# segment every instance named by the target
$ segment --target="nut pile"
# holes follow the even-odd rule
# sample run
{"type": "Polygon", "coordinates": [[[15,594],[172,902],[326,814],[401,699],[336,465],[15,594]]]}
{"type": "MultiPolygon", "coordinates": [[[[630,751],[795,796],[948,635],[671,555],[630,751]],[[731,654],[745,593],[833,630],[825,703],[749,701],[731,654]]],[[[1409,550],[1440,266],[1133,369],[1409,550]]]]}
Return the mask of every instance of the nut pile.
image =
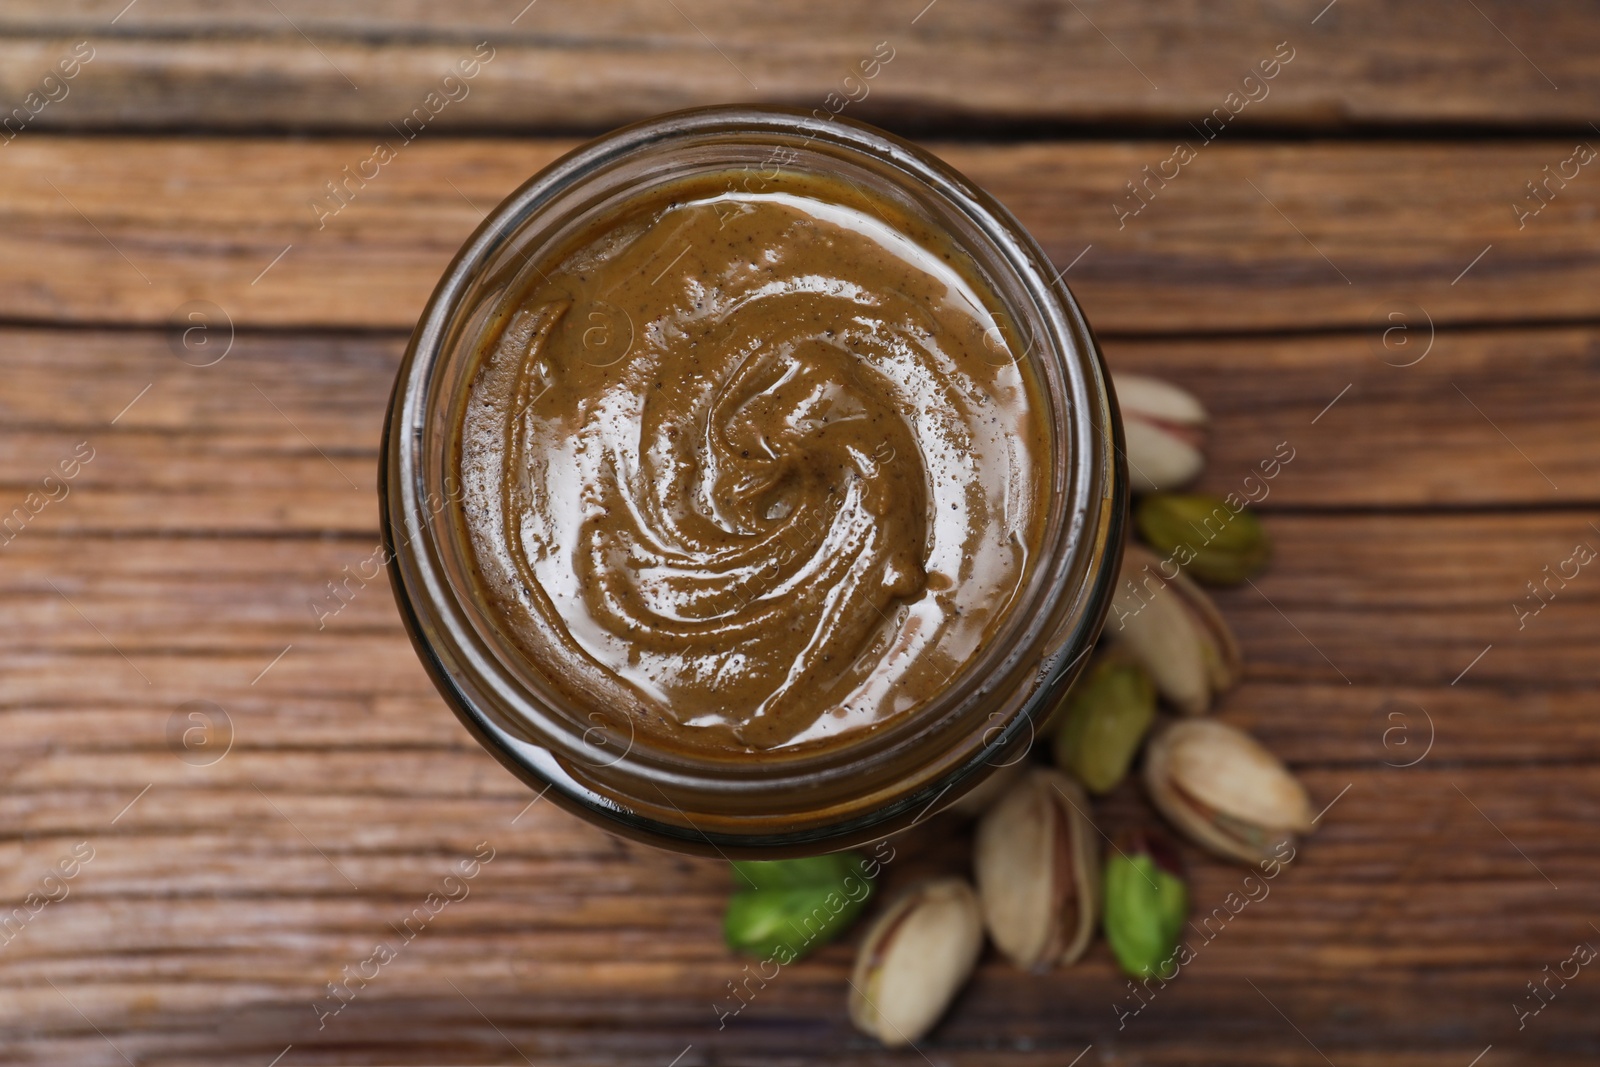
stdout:
{"type": "MultiPolygon", "coordinates": [[[[946,810],[976,818],[971,883],[959,876],[919,881],[879,910],[862,938],[850,984],[849,1017],[859,1029],[892,1047],[914,1042],[937,1022],[971,975],[986,939],[1019,969],[1040,973],[1078,961],[1101,930],[1119,967],[1131,977],[1146,978],[1171,966],[1188,913],[1188,894],[1178,849],[1153,826],[1128,833],[1108,847],[1090,817],[1092,799],[1121,785],[1143,752],[1141,782],[1152,805],[1184,838],[1223,859],[1252,864],[1273,859],[1313,828],[1313,809],[1305,789],[1284,765],[1246,732],[1205,716],[1242,675],[1238,645],[1202,585],[1237,585],[1258,574],[1272,554],[1264,528],[1242,501],[1176,492],[1203,470],[1207,413],[1194,397],[1171,383],[1122,374],[1115,381],[1123,416],[1138,542],[1127,544],[1116,598],[1094,657],[1045,721],[1042,734],[1055,767],[1027,760],[1000,770],[946,810]]],[[[800,860],[735,863],[741,885],[726,913],[725,934],[730,947],[786,964],[844,932],[865,907],[879,864],[848,853],[800,860]]]]}

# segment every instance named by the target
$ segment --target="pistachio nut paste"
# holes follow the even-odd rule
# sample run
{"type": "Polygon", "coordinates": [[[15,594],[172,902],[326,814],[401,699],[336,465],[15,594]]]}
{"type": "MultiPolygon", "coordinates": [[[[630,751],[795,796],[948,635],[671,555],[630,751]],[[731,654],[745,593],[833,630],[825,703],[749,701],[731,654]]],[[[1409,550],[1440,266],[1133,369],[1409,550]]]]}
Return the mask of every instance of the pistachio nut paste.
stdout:
{"type": "Polygon", "coordinates": [[[840,743],[927,706],[987,644],[1023,587],[1039,545],[1052,459],[1046,411],[1030,369],[1013,356],[990,295],[946,239],[887,200],[835,179],[784,171],[752,193],[739,174],[703,175],[635,196],[529,271],[533,279],[491,318],[459,416],[460,519],[477,571],[478,594],[502,641],[581,715],[631,732],[638,740],[699,756],[731,756],[840,743]]]}

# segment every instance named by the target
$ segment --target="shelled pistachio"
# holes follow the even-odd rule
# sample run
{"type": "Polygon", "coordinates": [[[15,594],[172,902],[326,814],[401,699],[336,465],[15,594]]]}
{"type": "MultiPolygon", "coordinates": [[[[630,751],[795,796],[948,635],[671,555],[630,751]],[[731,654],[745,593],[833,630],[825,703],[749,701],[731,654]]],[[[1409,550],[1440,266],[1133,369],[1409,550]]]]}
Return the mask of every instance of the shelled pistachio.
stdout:
{"type": "Polygon", "coordinates": [[[1224,499],[1201,494],[1181,493],[1155,493],[1141,499],[1134,510],[1135,524],[1141,537],[1160,555],[1171,559],[1189,575],[1212,585],[1237,585],[1258,574],[1271,558],[1271,545],[1261,520],[1242,504],[1237,510],[1224,499]]]}
{"type": "Polygon", "coordinates": [[[873,883],[864,872],[864,860],[857,853],[836,853],[823,856],[773,861],[735,861],[733,865],[735,880],[742,888],[730,898],[724,919],[724,938],[731,949],[788,963],[839,937],[855,920],[871,895],[873,883]]]}
{"type": "Polygon", "coordinates": [[[1098,915],[1099,895],[1098,838],[1087,816],[1088,800],[1077,783],[1057,770],[1035,767],[984,815],[976,830],[974,868],[987,930],[1001,953],[1022,969],[1041,970],[1077,960],[1091,940],[1098,915]]]}
{"type": "Polygon", "coordinates": [[[1156,689],[1148,675],[1126,650],[1115,647],[1099,656],[1076,681],[1064,700],[1064,706],[1053,740],[1053,753],[1056,764],[1076,777],[1093,794],[1109,793],[1124,777],[1155,715],[1156,689]]]}
{"type": "Polygon", "coordinates": [[[1147,748],[1144,777],[1150,799],[1169,821],[1193,841],[1222,857],[1250,863],[1274,857],[1283,845],[1314,829],[1311,803],[1303,786],[1276,757],[1243,731],[1212,719],[1177,722],[1155,734],[1147,748]]]}
{"type": "Polygon", "coordinates": [[[938,1020],[970,976],[983,946],[983,927],[978,900],[972,888],[961,878],[943,878],[916,884],[892,902],[871,925],[859,949],[851,981],[849,1013],[856,1028],[890,1046],[908,1045],[923,1036],[938,1020]]]}
{"type": "Polygon", "coordinates": [[[1127,835],[1106,855],[1103,924],[1109,945],[1122,970],[1132,977],[1145,978],[1157,974],[1173,956],[1188,912],[1188,896],[1177,852],[1164,840],[1150,831],[1127,835]]]}

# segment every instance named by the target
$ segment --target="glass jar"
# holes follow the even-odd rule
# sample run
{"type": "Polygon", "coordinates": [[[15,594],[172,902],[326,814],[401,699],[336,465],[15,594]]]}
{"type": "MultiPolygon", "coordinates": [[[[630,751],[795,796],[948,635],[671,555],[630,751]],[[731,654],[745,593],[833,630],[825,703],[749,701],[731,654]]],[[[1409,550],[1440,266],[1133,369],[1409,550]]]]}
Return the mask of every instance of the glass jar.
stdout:
{"type": "Polygon", "coordinates": [[[671,849],[732,857],[814,854],[883,837],[950,803],[996,768],[1019,760],[1098,636],[1116,579],[1127,509],[1127,479],[1111,385],[1090,329],[1047,257],[1003,206],[925,151],[866,125],[782,108],[737,106],[694,109],[650,119],[589,142],[543,170],[498,206],[459,251],[428,302],[402,361],[387,417],[380,472],[381,519],[392,585],[410,637],[439,692],[480,743],[541,795],[608,830],[671,849]],[[545,251],[650,186],[708,172],[742,172],[753,183],[776,166],[846,179],[945,232],[1004,311],[993,318],[994,352],[1030,362],[1048,412],[1052,438],[1045,525],[1037,559],[993,640],[927,705],[862,736],[819,751],[718,756],[659,750],[571,704],[518,660],[475,598],[470,547],[455,514],[457,481],[450,465],[453,418],[476,367],[476,343],[489,319],[545,251]]]}

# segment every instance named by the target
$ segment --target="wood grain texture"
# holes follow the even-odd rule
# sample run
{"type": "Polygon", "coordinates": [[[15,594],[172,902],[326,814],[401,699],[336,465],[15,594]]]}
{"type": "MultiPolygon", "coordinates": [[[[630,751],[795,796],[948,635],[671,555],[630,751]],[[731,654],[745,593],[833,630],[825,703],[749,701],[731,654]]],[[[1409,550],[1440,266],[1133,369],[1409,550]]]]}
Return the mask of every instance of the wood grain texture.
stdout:
{"type": "Polygon", "coordinates": [[[67,42],[90,40],[96,56],[67,97],[34,119],[39,128],[377,129],[409,112],[457,59],[485,40],[496,50],[453,122],[467,129],[597,130],[664,110],[732,100],[758,100],[824,108],[832,92],[860,97],[849,109],[867,120],[910,126],[957,122],[979,132],[997,123],[1171,124],[1197,121],[1247,89],[1242,80],[1279,51],[1294,58],[1239,115],[1238,125],[1334,129],[1350,123],[1565,123],[1582,131],[1600,110],[1600,75],[1592,64],[1600,33],[1582,5],[1521,6],[1512,0],[1477,0],[1476,9],[1442,0],[1397,4],[1230,0],[1224,3],[997,2],[787,3],[632,0],[596,6],[571,0],[475,0],[443,6],[416,0],[325,5],[308,0],[141,3],[118,16],[119,3],[21,0],[0,17],[0,99],[17,100],[34,87],[67,42]],[[883,41],[894,58],[865,88],[844,81],[883,41]]]}
{"type": "MultiPolygon", "coordinates": [[[[1340,1],[891,3],[356,1],[17,0],[0,11],[0,106],[18,106],[77,40],[95,57],[13,140],[0,133],[0,1064],[520,1063],[657,1067],[831,1063],[1004,1067],[1541,1067],[1595,1062],[1600,981],[1588,968],[1520,1028],[1516,1008],[1579,941],[1599,945],[1599,577],[1544,583],[1580,542],[1600,548],[1600,183],[1591,164],[1533,201],[1527,186],[1600,137],[1600,20],[1580,5],[1340,1]],[[1064,269],[1116,370],[1157,374],[1192,388],[1214,417],[1204,490],[1258,492],[1277,555],[1265,576],[1217,597],[1244,646],[1247,676],[1220,709],[1295,767],[1324,816],[1269,896],[1224,919],[1246,872],[1188,851],[1198,959],[1141,1006],[1099,943],[1080,966],[1042,977],[1018,974],[990,953],[946,1020],[913,1051],[889,1053],[849,1029],[844,1007],[853,944],[832,945],[763,985],[720,942],[726,866],[621,842],[539,801],[471,741],[434,693],[404,636],[384,577],[346,583],[377,550],[375,468],[383,407],[407,331],[445,263],[490,207],[587,133],[673,107],[743,98],[819,107],[881,40],[895,55],[845,113],[916,135],[1006,203],[1064,269]],[[496,52],[459,99],[334,215],[311,205],[483,40],[496,52]],[[1295,56],[1212,143],[1189,131],[1282,42],[1295,56]],[[460,860],[493,848],[462,898],[408,940],[397,930],[460,860]],[[399,950],[336,1016],[327,988],[382,942],[399,950]],[[1183,140],[1198,147],[1178,177],[1128,193],[1183,140]],[[186,349],[177,312],[190,300],[216,305],[186,349]],[[43,880],[76,847],[94,853],[65,884],[43,880]],[[18,924],[11,909],[42,889],[61,897],[18,924]],[[1285,444],[1295,455],[1270,481],[1247,482],[1285,444]]],[[[967,866],[971,830],[943,815],[896,839],[880,892],[967,866]]],[[[1107,834],[1155,818],[1131,782],[1094,808],[1107,834]]]]}
{"type": "MultiPolygon", "coordinates": [[[[0,412],[8,431],[0,440],[0,519],[42,487],[42,479],[84,442],[94,452],[59,502],[44,506],[25,528],[54,533],[255,533],[302,537],[377,535],[373,488],[383,407],[404,342],[400,336],[352,337],[237,332],[227,358],[208,368],[189,367],[172,353],[185,350],[171,330],[0,330],[0,412]]],[[[1429,354],[1413,366],[1397,367],[1374,335],[1198,340],[1110,340],[1104,345],[1113,371],[1154,373],[1192,388],[1216,420],[1203,490],[1254,494],[1264,509],[1477,508],[1547,505],[1600,507],[1600,469],[1570,441],[1600,436],[1600,332],[1590,328],[1436,331],[1429,354]],[[1292,458],[1275,479],[1262,480],[1260,469],[1286,442],[1292,458]]]]}
{"type": "MultiPolygon", "coordinates": [[[[180,364],[160,330],[8,329],[0,346],[4,492],[18,500],[79,440],[96,448],[70,487],[0,549],[0,783],[0,900],[18,901],[80,841],[96,850],[65,898],[34,917],[0,955],[0,1032],[14,1061],[265,1063],[292,1044],[291,1061],[665,1063],[900,1062],[849,1031],[841,1008],[851,950],[836,945],[735,1002],[727,986],[747,976],[717,934],[729,878],[723,866],[618,842],[533,798],[469,740],[433,693],[402,633],[384,579],[358,585],[334,615],[325,592],[376,549],[372,470],[380,410],[401,338],[239,333],[225,360],[204,369],[180,364]],[[482,841],[496,851],[464,900],[451,905],[335,1017],[325,985],[361,961],[482,841]],[[228,714],[226,755],[204,767],[177,757],[172,731],[197,699],[228,714]]],[[[1562,456],[1561,439],[1594,415],[1593,330],[1442,331],[1429,357],[1409,368],[1384,366],[1363,336],[1111,343],[1113,366],[1165,374],[1193,385],[1215,413],[1217,454],[1206,484],[1222,492],[1284,437],[1298,449],[1264,503],[1278,558],[1258,584],[1218,596],[1244,647],[1249,674],[1221,714],[1253,730],[1297,768],[1329,816],[1270,897],[1210,931],[1193,968],[1139,1013],[1101,945],[1082,966],[1041,979],[991,960],[923,1050],[943,1064],[1066,1062],[1092,1042],[1101,1062],[1294,1064],[1315,1055],[1294,1027],[1338,1064],[1462,1064],[1491,1042],[1508,1063],[1578,1063],[1593,1051],[1580,1020],[1596,1001],[1581,987],[1519,1035],[1511,1008],[1528,982],[1582,939],[1600,868],[1584,840],[1600,809],[1600,723],[1591,712],[1599,586],[1576,580],[1522,627],[1511,603],[1577,540],[1600,544],[1594,471],[1562,456]],[[1551,489],[1450,385],[1487,404],[1565,489],[1551,489]],[[1515,352],[1562,390],[1538,389],[1505,366],[1515,352]],[[1439,469],[1478,471],[1477,479],[1436,479],[1439,469]],[[1361,385],[1323,411],[1352,375],[1361,385]]],[[[883,890],[966,864],[966,830],[944,818],[899,841],[883,890]]],[[[1244,872],[1190,853],[1197,921],[1237,890],[1244,872]]],[[[1151,817],[1131,784],[1097,809],[1107,833],[1151,817]]]]}
{"type": "MultiPolygon", "coordinates": [[[[1572,141],[1427,145],[1394,143],[1285,145],[1223,144],[1220,139],[1140,204],[1125,187],[1172,155],[1172,141],[978,146],[935,142],[930,147],[1007,204],[1062,269],[1090,320],[1102,334],[1360,329],[1379,337],[1396,311],[1435,325],[1594,318],[1600,311],[1600,181],[1582,170],[1534,216],[1518,219],[1513,204],[1534,204],[1524,186],[1573,154],[1572,141]]],[[[0,318],[65,323],[166,323],[187,300],[210,300],[236,325],[409,329],[449,259],[489,209],[573,143],[426,139],[426,131],[333,213],[312,206],[328,184],[372,154],[373,143],[91,138],[19,138],[3,152],[7,191],[0,218],[0,318]]]]}
{"type": "MultiPolygon", "coordinates": [[[[250,682],[290,643],[296,648],[272,669],[269,691],[358,703],[395,695],[384,680],[405,674],[411,658],[383,580],[356,581],[337,599],[326,587],[358,572],[376,550],[376,537],[327,541],[66,538],[29,531],[8,546],[7,613],[3,623],[10,707],[61,703],[73,691],[93,700],[113,700],[131,687],[178,696],[191,689],[250,682]]],[[[1594,608],[1600,589],[1575,579],[1533,618],[1520,617],[1513,603],[1536,605],[1525,588],[1549,561],[1566,559],[1578,541],[1600,546],[1593,512],[1513,516],[1280,516],[1271,521],[1279,567],[1249,587],[1220,593],[1219,601],[1244,638],[1253,676],[1268,680],[1371,685],[1402,680],[1421,685],[1448,685],[1488,643],[1498,647],[1473,668],[1472,678],[1507,685],[1580,686],[1593,679],[1581,651],[1600,638],[1594,608]]],[[[409,682],[398,693],[411,699],[420,691],[409,682]]]]}

